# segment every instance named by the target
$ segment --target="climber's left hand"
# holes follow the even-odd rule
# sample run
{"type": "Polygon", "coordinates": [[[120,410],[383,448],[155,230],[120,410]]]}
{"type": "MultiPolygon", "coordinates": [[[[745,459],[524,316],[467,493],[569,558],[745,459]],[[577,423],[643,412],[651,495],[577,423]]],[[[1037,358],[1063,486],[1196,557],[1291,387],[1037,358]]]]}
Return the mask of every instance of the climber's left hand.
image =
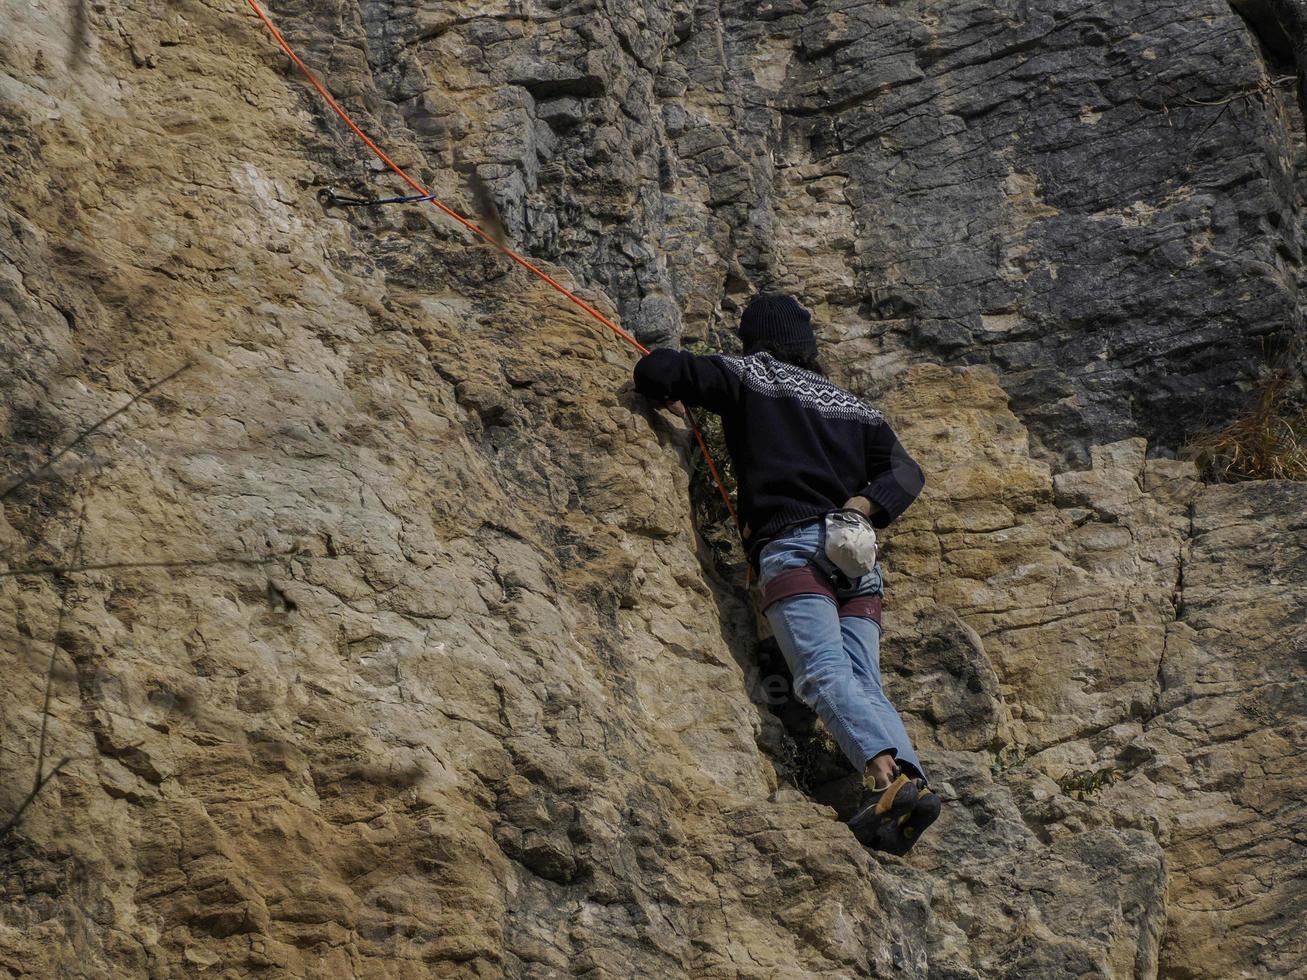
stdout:
{"type": "Polygon", "coordinates": [[[843,509],[848,509],[855,510],[863,514],[863,516],[870,518],[878,508],[877,505],[865,496],[855,496],[850,498],[843,504],[843,509]]]}

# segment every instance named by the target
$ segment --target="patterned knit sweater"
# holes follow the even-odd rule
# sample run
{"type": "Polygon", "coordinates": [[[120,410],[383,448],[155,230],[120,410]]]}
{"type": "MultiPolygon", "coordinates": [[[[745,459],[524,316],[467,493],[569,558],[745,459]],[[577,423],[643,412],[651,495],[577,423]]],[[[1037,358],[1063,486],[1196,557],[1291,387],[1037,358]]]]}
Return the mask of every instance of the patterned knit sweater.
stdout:
{"type": "Polygon", "coordinates": [[[634,368],[637,391],[658,402],[679,400],[690,406],[701,406],[721,416],[727,445],[738,480],[738,506],[746,546],[753,560],[763,544],[786,527],[841,507],[850,496],[863,495],[879,506],[871,521],[882,528],[898,517],[918,495],[924,483],[923,471],[904,449],[882,414],[822,376],[761,353],[740,357],[720,355],[698,356],[664,347],[642,358],[634,368]]]}

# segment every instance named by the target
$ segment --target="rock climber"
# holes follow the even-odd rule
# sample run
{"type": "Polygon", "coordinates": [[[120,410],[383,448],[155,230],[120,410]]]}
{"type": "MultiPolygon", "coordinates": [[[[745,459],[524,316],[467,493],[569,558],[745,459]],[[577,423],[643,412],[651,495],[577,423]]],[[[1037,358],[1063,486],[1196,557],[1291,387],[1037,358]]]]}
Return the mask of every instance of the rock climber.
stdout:
{"type": "Polygon", "coordinates": [[[930,787],[902,721],[882,688],[879,660],[882,572],[877,562],[875,528],[884,528],[903,513],[921,491],[925,478],[881,413],[827,379],[821,371],[809,312],[790,295],[762,294],[749,301],[739,325],[744,356],[698,355],[670,348],[654,349],[635,366],[635,388],[660,407],[700,406],[719,415],[738,482],[738,510],[744,544],[761,590],[761,604],[792,674],[795,693],[815,711],[863,780],[863,795],[848,824],[859,841],[869,847],[903,855],[940,813],[940,798],[930,787]]]}

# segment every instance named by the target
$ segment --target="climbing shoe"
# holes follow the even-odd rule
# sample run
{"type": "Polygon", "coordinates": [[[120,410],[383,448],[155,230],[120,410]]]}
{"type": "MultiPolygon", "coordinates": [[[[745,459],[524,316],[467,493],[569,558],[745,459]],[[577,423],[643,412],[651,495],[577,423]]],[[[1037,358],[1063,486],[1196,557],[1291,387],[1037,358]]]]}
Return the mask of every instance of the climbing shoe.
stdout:
{"type": "Polygon", "coordinates": [[[903,846],[902,850],[892,852],[900,855],[905,854],[914,846],[921,836],[940,815],[942,804],[940,796],[931,789],[924,779],[916,778],[917,798],[910,812],[898,824],[898,837],[903,846]]]}
{"type": "Polygon", "coordinates": [[[849,820],[848,825],[860,843],[870,848],[906,854],[906,848],[898,850],[904,843],[900,825],[911,816],[918,800],[919,790],[917,781],[896,770],[893,778],[886,787],[869,787],[865,789],[857,810],[849,820]]]}

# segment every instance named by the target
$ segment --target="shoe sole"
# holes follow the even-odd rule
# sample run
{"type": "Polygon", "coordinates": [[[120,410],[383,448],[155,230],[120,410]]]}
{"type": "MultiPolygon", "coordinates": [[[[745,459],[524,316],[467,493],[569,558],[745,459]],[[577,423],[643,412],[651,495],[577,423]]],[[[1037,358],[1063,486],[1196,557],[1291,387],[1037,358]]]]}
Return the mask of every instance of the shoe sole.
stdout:
{"type": "Polygon", "coordinates": [[[898,856],[903,856],[907,854],[939,816],[942,808],[940,797],[931,790],[927,789],[922,792],[911,811],[899,819],[896,827],[897,833],[885,835],[885,846],[880,848],[898,856]]]}
{"type": "Polygon", "coordinates": [[[914,783],[905,777],[899,777],[891,787],[894,792],[880,798],[875,804],[870,804],[859,811],[847,822],[858,841],[865,846],[885,850],[889,848],[882,846],[885,832],[895,827],[913,812],[918,800],[918,790],[914,783]]]}

